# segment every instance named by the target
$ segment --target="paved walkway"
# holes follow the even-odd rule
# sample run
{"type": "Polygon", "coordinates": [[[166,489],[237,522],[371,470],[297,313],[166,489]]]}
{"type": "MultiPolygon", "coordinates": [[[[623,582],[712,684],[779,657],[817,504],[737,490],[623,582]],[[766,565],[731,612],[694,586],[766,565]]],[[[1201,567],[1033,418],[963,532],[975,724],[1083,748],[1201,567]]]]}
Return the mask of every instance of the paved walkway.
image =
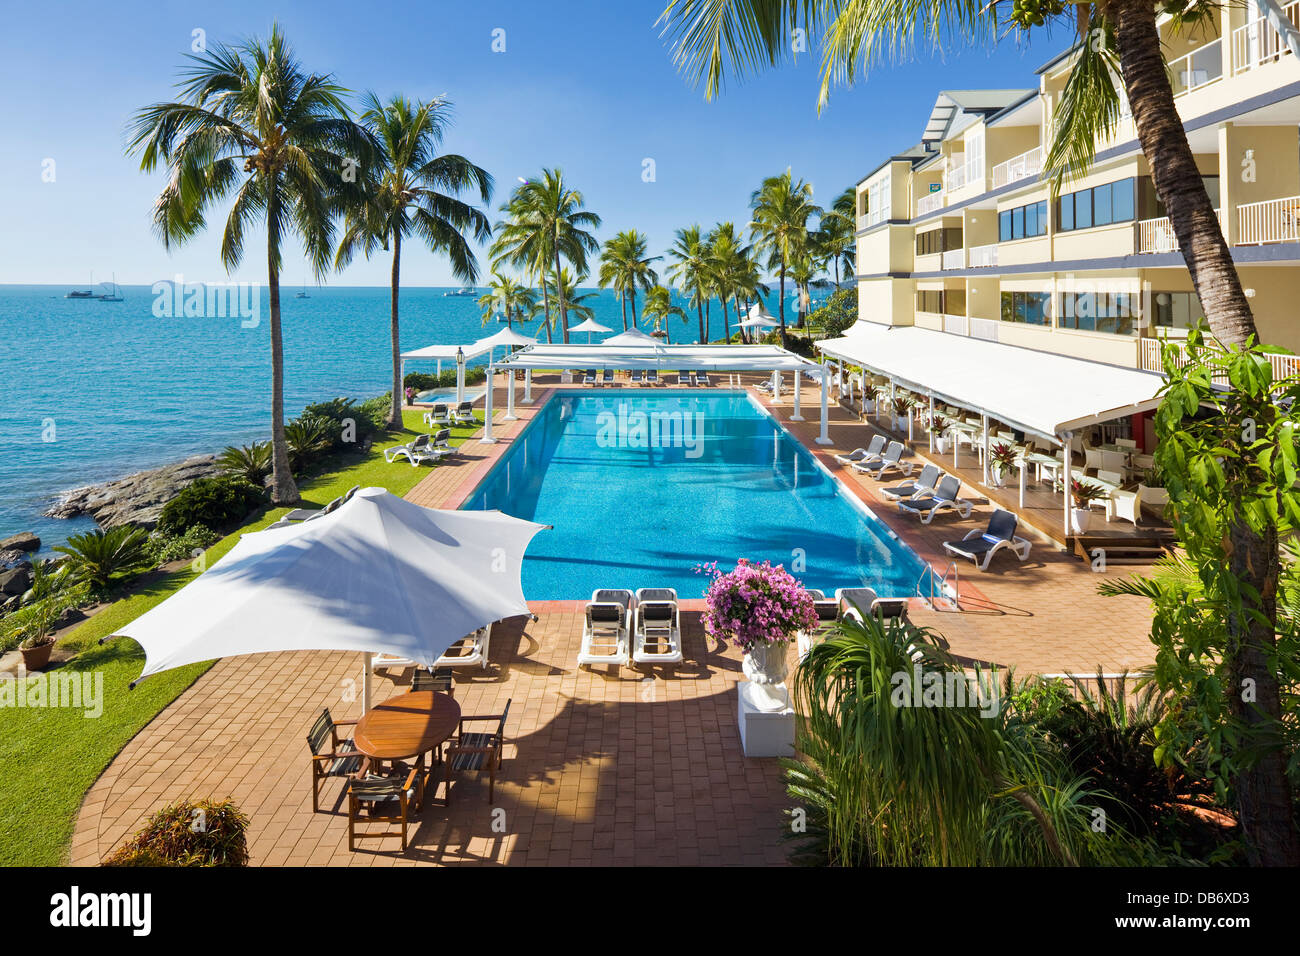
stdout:
{"type": "MultiPolygon", "coordinates": [[[[251,816],[250,849],[254,865],[586,864],[779,864],[785,862],[781,810],[788,805],[777,761],[744,758],[734,720],[740,655],[706,645],[697,612],[683,614],[685,664],[651,674],[578,670],[574,663],[581,636],[580,601],[536,604],[539,620],[508,621],[494,630],[489,670],[458,673],[455,695],[466,713],[497,714],[511,700],[505,763],[498,778],[495,804],[487,804],[487,781],[468,775],[453,784],[451,807],[443,807],[444,787],[419,820],[410,849],[402,855],[396,840],[368,841],[349,854],[341,782],[326,782],[320,813],[313,813],[305,732],[324,705],[340,718],[358,716],[359,655],[331,653],[261,655],[221,660],[129,743],[89,791],[73,837],[71,863],[93,866],[168,801],[230,796],[251,816]]],[[[1149,614],[1142,600],[1097,597],[1099,575],[1043,540],[1024,565],[1007,556],[985,575],[961,568],[961,611],[913,609],[913,620],[942,632],[960,656],[1015,667],[1020,673],[1096,672],[1140,667],[1150,662],[1149,614]]],[[[458,462],[439,464],[407,497],[424,505],[453,506],[463,499],[543,402],[549,382],[537,376],[534,406],[515,405],[521,420],[493,426],[500,444],[467,443],[458,462]]],[[[941,567],[941,543],[987,521],[987,505],[965,521],[943,518],[926,528],[881,500],[870,478],[843,474],[847,485],[921,555],[941,567]]],[[[869,428],[832,406],[831,447],[816,446],[816,390],[803,392],[805,422],[788,425],[832,470],[840,470],[829,454],[865,444],[869,428]]],[[[405,691],[409,675],[398,673],[375,680],[375,700],[405,691]]],[[[506,396],[500,387],[494,396],[499,424],[506,396]]],[[[772,409],[784,421],[791,410],[785,401],[772,409]]]]}

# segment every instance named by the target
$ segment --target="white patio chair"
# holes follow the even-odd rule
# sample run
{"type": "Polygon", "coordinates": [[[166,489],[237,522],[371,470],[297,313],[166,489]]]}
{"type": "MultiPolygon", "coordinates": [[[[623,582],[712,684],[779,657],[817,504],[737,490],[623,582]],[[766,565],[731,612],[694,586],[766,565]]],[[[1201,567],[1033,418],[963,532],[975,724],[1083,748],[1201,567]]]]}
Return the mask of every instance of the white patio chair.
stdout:
{"type": "Polygon", "coordinates": [[[490,624],[453,643],[435,662],[435,669],[441,668],[464,667],[477,665],[482,669],[487,669],[488,665],[492,625],[490,624]]]}
{"type": "Polygon", "coordinates": [[[1019,528],[1016,514],[998,508],[990,518],[987,528],[982,531],[977,529],[969,532],[960,540],[943,543],[944,550],[961,557],[969,557],[980,571],[986,570],[994,556],[1001,550],[1011,550],[1022,563],[1028,558],[1032,545],[1029,540],[1016,536],[1015,532],[1019,528]]]}
{"type": "Polygon", "coordinates": [[[629,637],[635,599],[631,591],[624,589],[597,589],[585,607],[582,641],[577,659],[579,667],[594,665],[626,665],[629,660],[629,637]]]}
{"type": "Polygon", "coordinates": [[[640,588],[636,593],[632,650],[632,660],[634,664],[667,664],[680,663],[683,659],[681,646],[680,625],[676,590],[669,588],[640,588]]]}
{"type": "Polygon", "coordinates": [[[887,439],[880,435],[875,435],[866,448],[857,448],[846,454],[838,454],[834,455],[835,460],[845,465],[850,465],[878,459],[887,439]]]}
{"type": "Polygon", "coordinates": [[[924,524],[929,524],[937,513],[949,510],[957,511],[962,518],[968,518],[973,508],[973,503],[960,497],[960,481],[956,476],[946,475],[939,483],[933,495],[897,502],[899,509],[919,516],[924,524]]]}

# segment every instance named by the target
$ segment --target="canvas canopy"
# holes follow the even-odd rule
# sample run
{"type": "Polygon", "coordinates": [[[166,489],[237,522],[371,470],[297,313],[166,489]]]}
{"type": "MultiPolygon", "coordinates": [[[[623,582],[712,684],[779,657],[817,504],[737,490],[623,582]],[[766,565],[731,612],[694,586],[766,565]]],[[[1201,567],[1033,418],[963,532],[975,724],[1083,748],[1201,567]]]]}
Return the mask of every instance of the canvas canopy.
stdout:
{"type": "Polygon", "coordinates": [[[590,368],[716,371],[796,371],[820,378],[823,366],[774,345],[666,345],[646,336],[648,343],[627,345],[611,344],[612,338],[596,345],[573,344],[538,344],[512,354],[496,364],[500,368],[549,369],[590,368]]]}

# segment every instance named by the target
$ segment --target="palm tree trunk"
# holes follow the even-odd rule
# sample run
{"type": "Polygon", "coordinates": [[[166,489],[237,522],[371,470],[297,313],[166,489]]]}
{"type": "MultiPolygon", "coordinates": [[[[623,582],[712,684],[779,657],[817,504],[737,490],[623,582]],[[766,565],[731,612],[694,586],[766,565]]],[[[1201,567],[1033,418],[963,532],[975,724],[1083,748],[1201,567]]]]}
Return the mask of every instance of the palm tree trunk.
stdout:
{"type": "Polygon", "coordinates": [[[567,310],[561,278],[561,267],[558,246],[554,253],[555,274],[559,312],[563,344],[569,344],[569,336],[567,322],[567,310]]]}
{"type": "Polygon", "coordinates": [[[780,262],[780,269],[779,312],[781,345],[784,349],[786,343],[785,302],[784,296],[786,273],[786,260],[783,252],[780,262]]]}
{"type": "MultiPolygon", "coordinates": [[[[1143,0],[1119,0],[1112,6],[1122,76],[1143,153],[1148,161],[1158,197],[1163,202],[1212,332],[1223,344],[1240,345],[1258,333],[1227,244],[1207,194],[1175,105],[1156,26],[1154,8],[1143,0]]],[[[1229,663],[1236,682],[1254,682],[1256,702],[1246,703],[1239,692],[1228,694],[1236,716],[1248,726],[1266,733],[1281,725],[1278,679],[1268,662],[1275,654],[1275,590],[1279,572],[1276,533],[1258,534],[1240,519],[1229,528],[1226,558],[1234,576],[1262,598],[1257,602],[1242,596],[1247,609],[1260,612],[1260,619],[1249,613],[1228,618],[1228,630],[1238,649],[1229,663]]],[[[1234,779],[1238,797],[1240,818],[1252,865],[1300,865],[1300,836],[1294,824],[1292,794],[1286,772],[1285,755],[1279,747],[1267,747],[1257,760],[1244,760],[1234,779]]]]}
{"type": "Polygon", "coordinates": [[[288,505],[298,502],[300,497],[291,472],[284,426],[283,373],[283,346],[281,326],[279,267],[279,198],[275,183],[271,183],[268,188],[267,219],[268,227],[267,248],[272,374],[271,421],[272,462],[271,502],[277,505],[288,505]]]}
{"type": "Polygon", "coordinates": [[[546,278],[544,272],[541,277],[544,303],[544,314],[545,318],[544,322],[548,345],[553,343],[552,335],[551,318],[549,295],[546,284],[546,278]]]}
{"type": "Polygon", "coordinates": [[[707,344],[704,316],[701,300],[697,299],[697,311],[699,330],[699,344],[707,344]]]}
{"type": "Polygon", "coordinates": [[[705,337],[701,344],[708,344],[711,328],[711,298],[705,301],[704,310],[704,331],[705,337]]]}
{"type": "Polygon", "coordinates": [[[635,329],[638,323],[638,319],[636,301],[636,295],[635,288],[633,288],[630,297],[632,309],[632,325],[635,329]]]}
{"type": "Polygon", "coordinates": [[[402,422],[403,384],[400,373],[399,322],[400,249],[401,241],[400,231],[395,229],[393,235],[393,256],[391,272],[390,319],[391,335],[392,385],[392,400],[388,423],[390,429],[399,428],[402,422]]]}
{"type": "Polygon", "coordinates": [[[620,296],[622,320],[623,331],[628,331],[627,312],[627,301],[625,292],[620,292],[620,296]]]}

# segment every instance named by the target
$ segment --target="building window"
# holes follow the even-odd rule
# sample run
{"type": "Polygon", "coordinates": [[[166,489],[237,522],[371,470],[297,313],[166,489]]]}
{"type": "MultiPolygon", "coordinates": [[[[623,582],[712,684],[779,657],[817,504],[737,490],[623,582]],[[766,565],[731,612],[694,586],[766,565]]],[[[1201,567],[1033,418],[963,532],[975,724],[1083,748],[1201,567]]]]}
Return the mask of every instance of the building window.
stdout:
{"type": "Polygon", "coordinates": [[[1050,309],[1051,293],[1029,292],[1011,292],[1003,291],[1001,295],[1001,321],[1043,326],[1051,325],[1050,309]]]}
{"type": "Polygon", "coordinates": [[[963,240],[961,227],[949,227],[916,234],[916,252],[917,256],[936,254],[950,250],[961,249],[963,240]]]}
{"type": "Polygon", "coordinates": [[[1185,329],[1190,328],[1205,316],[1196,292],[1157,292],[1152,295],[1153,324],[1156,328],[1185,329]]]}
{"type": "MultiPolygon", "coordinates": [[[[1146,176],[1138,178],[1138,219],[1143,220],[1163,218],[1167,215],[1164,205],[1158,199],[1151,177],[1146,176]]],[[[1219,177],[1216,175],[1202,176],[1202,181],[1212,205],[1217,209],[1221,206],[1220,199],[1219,177]]]]}
{"type": "Polygon", "coordinates": [[[999,242],[1045,235],[1047,231],[1047,201],[1039,202],[999,212],[999,242]]]}
{"type": "Polygon", "coordinates": [[[916,306],[918,312],[943,313],[943,290],[917,290],[916,297],[916,306]]]}
{"type": "Polygon", "coordinates": [[[1134,177],[1067,194],[1060,197],[1057,203],[1057,227],[1060,232],[1133,221],[1135,217],[1137,201],[1137,182],[1134,177]]]}
{"type": "Polygon", "coordinates": [[[966,294],[964,289],[937,289],[935,290],[916,290],[916,310],[922,312],[966,316],[966,294]]]}
{"type": "Polygon", "coordinates": [[[1061,298],[1061,311],[1059,327],[1063,328],[1126,335],[1135,334],[1142,307],[1137,295],[1125,292],[1082,292],[1078,293],[1062,293],[1061,298]]]}
{"type": "Polygon", "coordinates": [[[891,174],[886,174],[878,180],[868,185],[865,197],[866,206],[864,213],[866,220],[866,226],[873,226],[888,219],[890,215],[891,203],[891,174]]]}

